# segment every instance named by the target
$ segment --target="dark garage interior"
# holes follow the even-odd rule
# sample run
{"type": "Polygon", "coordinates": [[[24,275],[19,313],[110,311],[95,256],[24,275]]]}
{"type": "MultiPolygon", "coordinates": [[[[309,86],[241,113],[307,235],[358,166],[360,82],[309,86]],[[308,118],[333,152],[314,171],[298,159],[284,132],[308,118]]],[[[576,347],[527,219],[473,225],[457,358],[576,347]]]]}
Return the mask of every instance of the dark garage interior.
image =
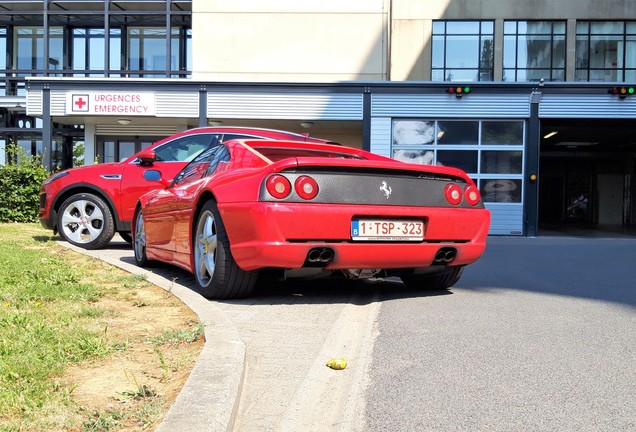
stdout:
{"type": "Polygon", "coordinates": [[[636,123],[632,120],[600,119],[543,119],[541,123],[540,167],[539,184],[539,233],[559,232],[586,233],[592,235],[600,232],[632,235],[636,235],[636,207],[633,196],[636,185],[634,173],[636,161],[636,123]]]}

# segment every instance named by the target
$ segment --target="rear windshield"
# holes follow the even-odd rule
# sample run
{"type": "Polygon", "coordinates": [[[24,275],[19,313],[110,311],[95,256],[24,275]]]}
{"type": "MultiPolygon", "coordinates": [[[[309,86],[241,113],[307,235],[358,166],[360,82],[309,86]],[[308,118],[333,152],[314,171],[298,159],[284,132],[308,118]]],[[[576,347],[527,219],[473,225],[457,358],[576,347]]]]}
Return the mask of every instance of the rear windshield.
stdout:
{"type": "Polygon", "coordinates": [[[365,159],[359,156],[351,154],[331,151],[316,150],[306,149],[286,148],[258,147],[254,147],[255,150],[272,161],[276,162],[277,161],[288,158],[311,157],[347,159],[365,159]]]}

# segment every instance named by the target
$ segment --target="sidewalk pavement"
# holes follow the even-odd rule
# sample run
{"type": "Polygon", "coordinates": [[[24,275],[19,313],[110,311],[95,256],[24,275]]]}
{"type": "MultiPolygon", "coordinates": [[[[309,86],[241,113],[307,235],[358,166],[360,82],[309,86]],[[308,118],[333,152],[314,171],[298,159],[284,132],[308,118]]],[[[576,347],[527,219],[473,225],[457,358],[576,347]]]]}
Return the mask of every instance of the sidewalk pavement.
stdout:
{"type": "Polygon", "coordinates": [[[247,432],[276,431],[326,431],[353,432],[363,430],[364,393],[373,342],[377,334],[376,319],[379,307],[376,291],[371,283],[357,285],[355,289],[331,282],[321,281],[313,283],[274,285],[264,287],[251,299],[227,301],[208,301],[190,288],[195,285],[192,275],[173,266],[159,266],[145,270],[135,265],[131,247],[117,236],[106,249],[88,251],[60,241],[63,246],[104,261],[131,273],[146,275],[148,281],[170,292],[191,308],[205,326],[205,345],[187,381],[157,430],[163,432],[186,430],[190,432],[233,431],[247,432]],[[325,365],[328,360],[340,357],[347,359],[348,367],[344,370],[332,370],[325,365]]]}

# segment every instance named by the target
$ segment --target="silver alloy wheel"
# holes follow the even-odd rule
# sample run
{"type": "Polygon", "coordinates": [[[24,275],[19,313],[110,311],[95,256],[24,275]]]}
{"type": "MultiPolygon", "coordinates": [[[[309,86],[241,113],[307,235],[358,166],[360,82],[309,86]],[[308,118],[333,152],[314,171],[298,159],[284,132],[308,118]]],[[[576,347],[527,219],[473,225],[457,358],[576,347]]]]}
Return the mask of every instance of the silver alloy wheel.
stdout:
{"type": "Polygon", "coordinates": [[[142,262],[146,260],[146,256],[145,252],[146,248],[146,239],[145,230],[143,222],[143,216],[141,211],[139,211],[135,220],[134,239],[133,250],[134,248],[135,257],[138,262],[142,262]]]}
{"type": "Polygon", "coordinates": [[[215,273],[218,240],[216,223],[214,215],[210,210],[205,210],[199,217],[195,239],[194,252],[194,266],[195,274],[199,284],[203,287],[209,286],[215,273]]]}
{"type": "Polygon", "coordinates": [[[65,237],[78,244],[90,243],[98,238],[104,229],[105,219],[104,215],[97,205],[93,202],[88,200],[78,200],[73,202],[64,209],[60,228],[63,232],[65,237]]]}

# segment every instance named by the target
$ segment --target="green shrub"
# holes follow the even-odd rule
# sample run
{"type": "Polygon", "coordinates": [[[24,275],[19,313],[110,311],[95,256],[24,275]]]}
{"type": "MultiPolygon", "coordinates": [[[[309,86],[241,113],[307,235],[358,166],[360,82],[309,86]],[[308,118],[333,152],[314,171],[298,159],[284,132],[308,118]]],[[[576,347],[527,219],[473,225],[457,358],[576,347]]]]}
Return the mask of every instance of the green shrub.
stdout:
{"type": "Polygon", "coordinates": [[[38,217],[39,201],[39,194],[42,182],[49,175],[41,163],[41,157],[26,155],[22,147],[14,144],[9,144],[6,149],[7,159],[7,164],[0,167],[0,222],[36,222],[38,217]]]}

